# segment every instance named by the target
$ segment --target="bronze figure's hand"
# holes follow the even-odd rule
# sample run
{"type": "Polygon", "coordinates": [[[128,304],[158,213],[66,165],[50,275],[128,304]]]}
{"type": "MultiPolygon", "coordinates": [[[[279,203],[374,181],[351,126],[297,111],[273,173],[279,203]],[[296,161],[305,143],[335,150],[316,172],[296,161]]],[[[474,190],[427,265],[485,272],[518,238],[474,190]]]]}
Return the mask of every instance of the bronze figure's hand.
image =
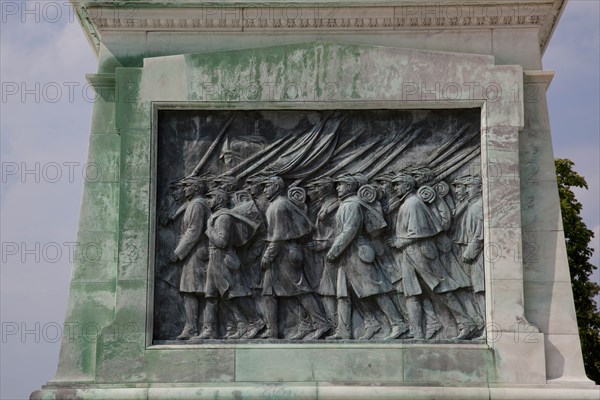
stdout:
{"type": "Polygon", "coordinates": [[[401,242],[396,238],[387,238],[386,241],[387,245],[394,248],[400,249],[402,246],[401,247],[401,242]]]}
{"type": "Polygon", "coordinates": [[[335,257],[329,253],[326,256],[326,260],[327,262],[332,263],[334,262],[336,257],[335,257]]]}
{"type": "Polygon", "coordinates": [[[261,263],[261,265],[262,269],[266,270],[270,269],[271,265],[271,260],[270,260],[266,258],[262,258],[261,263]]]}

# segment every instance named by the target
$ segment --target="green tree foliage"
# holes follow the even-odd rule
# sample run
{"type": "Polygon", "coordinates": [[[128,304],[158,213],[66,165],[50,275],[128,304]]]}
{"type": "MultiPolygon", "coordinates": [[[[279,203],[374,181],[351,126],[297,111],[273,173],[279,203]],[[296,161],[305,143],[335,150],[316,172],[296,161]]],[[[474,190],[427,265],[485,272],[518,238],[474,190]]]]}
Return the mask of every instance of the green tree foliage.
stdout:
{"type": "Polygon", "coordinates": [[[577,318],[586,372],[589,378],[600,384],[600,317],[594,297],[600,292],[600,286],[588,278],[597,267],[589,262],[593,252],[590,246],[590,241],[594,236],[593,231],[587,228],[581,217],[582,204],[577,200],[572,190],[574,187],[588,189],[587,183],[583,177],[573,170],[574,164],[570,159],[556,159],[555,162],[565,238],[577,318]]]}

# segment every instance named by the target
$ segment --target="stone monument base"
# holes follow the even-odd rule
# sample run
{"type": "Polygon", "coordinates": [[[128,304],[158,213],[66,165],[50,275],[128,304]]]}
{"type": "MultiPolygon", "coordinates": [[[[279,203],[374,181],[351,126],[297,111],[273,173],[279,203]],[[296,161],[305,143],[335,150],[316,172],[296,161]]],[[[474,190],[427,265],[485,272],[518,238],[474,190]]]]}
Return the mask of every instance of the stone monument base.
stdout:
{"type": "Polygon", "coordinates": [[[440,400],[451,399],[468,399],[547,400],[563,400],[584,399],[597,400],[600,394],[594,385],[562,385],[558,387],[551,384],[543,385],[487,385],[456,387],[432,387],[428,386],[372,384],[365,385],[350,383],[281,383],[257,384],[240,382],[233,384],[211,385],[201,384],[197,385],[155,384],[143,387],[133,387],[109,385],[93,385],[78,387],[71,385],[67,388],[48,386],[31,394],[31,400],[86,399],[94,400],[105,399],[162,400],[166,399],[219,400],[291,399],[298,400],[361,400],[380,399],[407,400],[432,399],[440,400]]]}
{"type": "MultiPolygon", "coordinates": [[[[539,333],[529,341],[515,343],[512,336],[489,344],[448,343],[431,344],[410,340],[398,343],[282,343],[199,344],[179,345],[154,345],[147,348],[147,353],[172,352],[179,354],[179,363],[158,363],[148,360],[145,376],[136,377],[137,381],[114,383],[55,380],[31,395],[31,400],[86,399],[183,399],[206,400],[291,399],[406,400],[429,399],[503,399],[522,400],[582,399],[599,400],[600,392],[593,382],[576,378],[548,381],[539,371],[539,365],[544,365],[544,342],[539,333]],[[184,354],[203,352],[205,358],[211,358],[208,352],[217,351],[220,359],[230,366],[225,370],[216,370],[209,376],[200,376],[199,371],[189,370],[186,374],[187,382],[173,382],[183,369],[194,364],[200,369],[201,359],[185,360],[184,354]],[[509,355],[520,360],[507,369],[503,367],[503,362],[511,362],[509,355]]],[[[131,372],[132,365],[125,362],[112,369],[131,372]]]]}

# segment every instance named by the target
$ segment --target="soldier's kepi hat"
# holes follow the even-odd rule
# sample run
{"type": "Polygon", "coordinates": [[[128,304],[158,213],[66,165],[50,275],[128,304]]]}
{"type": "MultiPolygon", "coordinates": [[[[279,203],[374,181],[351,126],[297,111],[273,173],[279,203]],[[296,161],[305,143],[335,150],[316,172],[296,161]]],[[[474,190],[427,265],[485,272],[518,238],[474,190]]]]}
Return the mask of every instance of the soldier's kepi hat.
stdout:
{"type": "Polygon", "coordinates": [[[328,185],[333,185],[335,182],[333,178],[326,176],[324,177],[318,178],[306,184],[306,187],[309,188],[319,186],[328,185]]]}
{"type": "Polygon", "coordinates": [[[358,183],[357,179],[353,176],[349,174],[343,174],[337,177],[336,177],[334,181],[338,183],[343,183],[358,184],[358,183]]]}
{"type": "Polygon", "coordinates": [[[470,184],[473,178],[471,175],[462,175],[464,176],[457,177],[452,183],[453,186],[464,185],[470,184]]]}
{"type": "Polygon", "coordinates": [[[212,188],[207,194],[208,197],[213,197],[217,196],[222,197],[226,199],[227,197],[227,193],[224,189],[218,188],[212,188]]]}
{"type": "Polygon", "coordinates": [[[274,175],[273,175],[263,179],[261,182],[262,185],[276,183],[274,184],[278,184],[282,186],[284,185],[284,182],[282,178],[278,176],[274,175]]]}
{"type": "Polygon", "coordinates": [[[182,187],[184,183],[183,180],[184,179],[177,179],[179,180],[172,181],[169,185],[170,188],[173,189],[182,187]]]}
{"type": "Polygon", "coordinates": [[[480,176],[476,175],[474,176],[472,176],[472,178],[470,182],[467,184],[474,185],[481,185],[482,183],[482,178],[480,176]]]}
{"type": "Polygon", "coordinates": [[[374,181],[377,182],[393,182],[393,180],[396,176],[397,175],[392,172],[388,172],[381,174],[374,178],[374,181]]]}
{"type": "Polygon", "coordinates": [[[411,175],[406,173],[400,173],[391,181],[394,183],[404,182],[407,183],[412,183],[412,184],[416,183],[416,182],[415,178],[411,175]]]}
{"type": "Polygon", "coordinates": [[[261,183],[264,181],[265,177],[262,175],[255,175],[247,178],[246,177],[245,183],[253,185],[251,184],[261,183]]]}
{"type": "Polygon", "coordinates": [[[365,174],[361,173],[356,173],[353,175],[360,187],[361,186],[368,184],[368,178],[365,174]]]}
{"type": "Polygon", "coordinates": [[[209,172],[205,172],[199,176],[199,178],[206,182],[209,182],[214,181],[215,177],[215,175],[209,172]]]}
{"type": "Polygon", "coordinates": [[[223,174],[225,175],[220,175],[213,179],[217,183],[222,183],[235,184],[237,180],[237,178],[233,175],[229,175],[223,174]]]}
{"type": "Polygon", "coordinates": [[[182,180],[181,179],[183,185],[192,185],[196,183],[203,182],[204,180],[204,178],[199,176],[192,175],[184,177],[182,180]]]}

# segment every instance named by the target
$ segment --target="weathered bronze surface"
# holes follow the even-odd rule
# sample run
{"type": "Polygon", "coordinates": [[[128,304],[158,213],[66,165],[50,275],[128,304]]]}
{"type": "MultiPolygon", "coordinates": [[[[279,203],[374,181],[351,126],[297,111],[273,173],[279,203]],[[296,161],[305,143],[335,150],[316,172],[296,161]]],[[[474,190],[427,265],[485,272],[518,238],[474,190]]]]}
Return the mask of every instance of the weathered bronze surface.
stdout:
{"type": "Polygon", "coordinates": [[[415,340],[436,341],[484,339],[485,293],[483,270],[483,212],[481,192],[480,135],[480,109],[467,110],[193,111],[160,110],[157,145],[157,207],[154,312],[154,341],[184,344],[208,341],[286,340],[415,340]]]}

